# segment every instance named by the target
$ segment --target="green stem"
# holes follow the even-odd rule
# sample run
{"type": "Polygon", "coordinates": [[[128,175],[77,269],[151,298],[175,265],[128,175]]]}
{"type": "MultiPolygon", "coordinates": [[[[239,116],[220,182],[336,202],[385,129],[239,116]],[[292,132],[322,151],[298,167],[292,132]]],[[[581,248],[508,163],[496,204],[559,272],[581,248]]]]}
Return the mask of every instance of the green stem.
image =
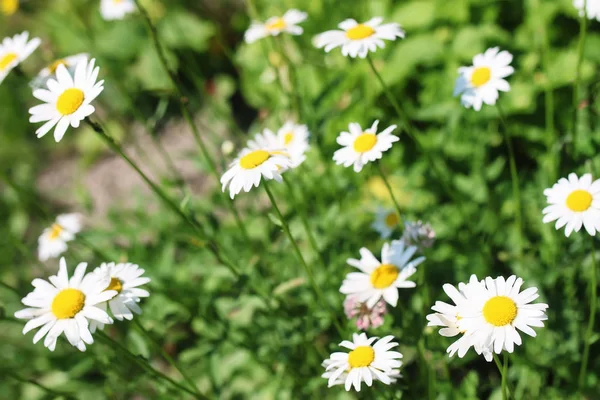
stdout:
{"type": "Polygon", "coordinates": [[[506,121],[506,118],[500,103],[496,104],[498,111],[500,120],[503,127],[503,132],[509,156],[509,163],[511,176],[513,197],[517,227],[518,241],[517,253],[520,261],[522,260],[523,244],[523,228],[521,199],[518,173],[516,163],[516,159],[508,125],[506,121]]]}
{"type": "Polygon", "coordinates": [[[376,162],[377,167],[379,174],[381,177],[384,183],[393,202],[395,208],[398,215],[399,221],[399,226],[401,226],[402,216],[402,212],[399,204],[394,194],[393,190],[381,165],[379,162],[376,162]]]}
{"type": "Polygon", "coordinates": [[[579,105],[579,88],[581,76],[581,70],[584,54],[584,47],[586,38],[588,18],[587,13],[587,4],[588,0],[584,0],[583,11],[583,15],[581,18],[579,39],[578,46],[578,56],[575,79],[573,87],[573,111],[571,124],[572,138],[572,150],[574,155],[577,155],[577,143],[578,133],[577,124],[579,105]]]}
{"type": "Polygon", "coordinates": [[[591,338],[594,328],[597,300],[597,279],[595,245],[594,247],[593,237],[591,237],[591,247],[592,269],[591,278],[589,284],[590,308],[589,320],[584,339],[584,348],[578,382],[578,386],[580,390],[584,387],[591,342],[591,338]]]}
{"type": "Polygon", "coordinates": [[[77,399],[73,394],[58,391],[47,387],[38,382],[33,379],[29,378],[25,378],[17,374],[10,370],[4,370],[3,368],[2,372],[14,379],[22,383],[31,384],[41,389],[49,395],[53,396],[53,398],[61,398],[63,397],[67,399],[77,399]]]}
{"type": "Polygon", "coordinates": [[[285,219],[278,206],[274,196],[269,186],[269,182],[265,181],[263,186],[278,217],[285,234],[291,243],[298,259],[304,268],[312,288],[320,302],[330,311],[333,322],[340,335],[343,336],[343,330],[337,319],[336,315],[330,308],[322,292],[317,284],[313,274],[313,272],[305,260],[299,247],[293,236],[285,219]]]}
{"type": "Polygon", "coordinates": [[[21,297],[23,297],[22,296],[17,289],[10,285],[2,281],[0,281],[0,286],[14,293],[16,296],[21,297]]]}
{"type": "Polygon", "coordinates": [[[498,356],[494,352],[493,357],[496,365],[498,369],[501,376],[502,384],[501,388],[503,400],[507,400],[514,392],[510,386],[507,379],[508,371],[508,356],[505,352],[504,357],[504,363],[501,362],[498,356]]]}
{"type": "Polygon", "coordinates": [[[168,353],[163,347],[139,321],[139,319],[134,319],[134,324],[137,328],[139,332],[147,338],[159,351],[164,358],[168,361],[171,366],[177,370],[180,374],[187,382],[195,393],[200,394],[199,390],[191,377],[185,373],[183,369],[179,367],[177,363],[168,353]]]}
{"type": "MultiPolygon", "coordinates": [[[[294,207],[298,211],[298,215],[304,228],[306,234],[309,242],[313,250],[320,260],[325,269],[326,265],[321,252],[319,248],[316,240],[314,236],[306,215],[305,210],[300,204],[297,199],[293,187],[285,176],[283,176],[283,180],[287,187],[294,207]]],[[[301,203],[306,204],[306,199],[303,198],[301,203]]],[[[303,197],[303,193],[301,196],[303,197]]]]}
{"type": "MultiPolygon", "coordinates": [[[[178,98],[182,114],[187,123],[190,127],[195,140],[200,150],[208,165],[210,171],[219,185],[220,183],[220,176],[216,168],[216,164],[206,146],[201,136],[189,110],[186,104],[186,100],[180,83],[177,77],[169,66],[162,46],[158,38],[156,28],[153,24],[146,10],[141,4],[140,0],[134,0],[150,33],[151,39],[155,48],[161,63],[171,82],[176,91],[178,98]]],[[[251,242],[246,228],[237,209],[230,198],[225,195],[226,198],[225,203],[234,217],[239,230],[246,242],[251,242]]]]}
{"type": "Polygon", "coordinates": [[[152,367],[148,361],[132,353],[125,347],[102,331],[97,331],[96,333],[97,337],[109,347],[119,354],[119,356],[125,356],[133,363],[148,372],[165,381],[175,388],[188,394],[197,399],[209,399],[200,393],[197,393],[182,385],[166,375],[152,367]]]}

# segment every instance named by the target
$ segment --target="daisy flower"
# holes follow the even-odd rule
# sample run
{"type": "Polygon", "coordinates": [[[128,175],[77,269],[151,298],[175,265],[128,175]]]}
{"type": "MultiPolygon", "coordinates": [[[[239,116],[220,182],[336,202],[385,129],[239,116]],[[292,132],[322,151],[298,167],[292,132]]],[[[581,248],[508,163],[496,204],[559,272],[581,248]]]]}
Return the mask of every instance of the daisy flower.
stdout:
{"type": "Polygon", "coordinates": [[[49,282],[42,279],[33,279],[32,284],[36,289],[21,300],[23,304],[30,307],[16,312],[14,317],[29,320],[23,330],[23,334],[40,327],[41,327],[32,340],[35,344],[45,336],[44,344],[49,350],[54,351],[57,339],[63,332],[70,344],[82,351],[86,351],[86,344],[93,344],[93,338],[89,329],[89,321],[97,321],[106,324],[112,324],[112,320],[106,312],[99,308],[98,304],[106,301],[116,295],[116,291],[110,290],[105,290],[111,280],[107,277],[102,278],[95,274],[84,274],[88,263],[80,263],[76,268],[73,275],[69,280],[65,259],[61,258],[58,274],[49,277],[49,282]]]}
{"type": "Polygon", "coordinates": [[[22,62],[41,44],[41,40],[38,38],[29,39],[29,33],[26,31],[11,38],[9,37],[4,38],[0,44],[0,83],[4,80],[10,71],[16,67],[22,62]]]}
{"type": "MultiPolygon", "coordinates": [[[[141,298],[148,297],[150,292],[138,287],[150,282],[150,278],[141,276],[146,272],[136,264],[128,263],[104,263],[92,272],[99,275],[103,278],[109,277],[109,283],[105,290],[113,290],[118,294],[101,305],[102,309],[110,308],[111,314],[118,320],[132,320],[134,313],[140,315],[142,311],[138,304],[141,298]]],[[[91,324],[90,330],[94,332],[96,328],[103,329],[103,323],[96,322],[91,324]]]]}
{"type": "Polygon", "coordinates": [[[394,41],[398,38],[405,38],[405,33],[398,23],[394,23],[382,24],[383,18],[379,17],[375,17],[364,23],[359,24],[355,19],[347,19],[337,26],[342,30],[331,30],[320,34],[315,37],[315,46],[329,52],[333,49],[341,46],[343,56],[366,58],[369,52],[374,52],[379,48],[385,48],[384,40],[394,41]]]}
{"type": "Polygon", "coordinates": [[[366,330],[371,327],[374,329],[384,324],[384,317],[387,312],[385,301],[379,300],[374,306],[370,308],[363,302],[358,301],[358,296],[354,295],[346,296],[344,303],[344,311],[348,319],[357,318],[356,323],[358,330],[366,330]]]}
{"type": "Polygon", "coordinates": [[[1,13],[7,16],[13,15],[18,10],[19,6],[19,0],[0,0],[0,13],[1,13]]]}
{"type": "Polygon", "coordinates": [[[362,271],[349,273],[339,289],[342,294],[358,296],[358,301],[365,302],[367,307],[372,308],[382,297],[389,305],[396,307],[399,295],[398,288],[411,288],[416,286],[415,282],[406,280],[416,272],[416,267],[426,259],[422,257],[411,260],[417,250],[415,246],[406,247],[403,241],[397,240],[382,246],[382,263],[366,248],[360,248],[361,259],[348,259],[346,263],[362,271]]]}
{"type": "Polygon", "coordinates": [[[399,374],[399,369],[403,363],[399,360],[403,357],[402,353],[390,350],[399,344],[391,341],[395,338],[391,335],[380,339],[376,337],[368,338],[364,332],[360,334],[353,334],[353,342],[344,340],[339,345],[352,351],[348,353],[342,352],[332,353],[329,359],[323,361],[327,372],[332,371],[327,375],[329,387],[340,383],[340,377],[345,376],[344,384],[347,392],[353,385],[356,391],[360,391],[363,380],[368,386],[372,386],[373,381],[380,381],[388,386],[399,374]]]}
{"type": "Polygon", "coordinates": [[[466,354],[470,347],[474,346],[476,352],[483,355],[488,362],[492,361],[493,357],[491,349],[478,343],[473,343],[473,337],[464,335],[465,332],[458,326],[458,322],[462,317],[459,312],[459,307],[465,305],[468,301],[468,294],[472,291],[474,286],[481,285],[484,283],[478,281],[475,275],[472,275],[468,284],[460,282],[457,289],[449,284],[444,284],[443,289],[454,303],[453,305],[440,301],[436,301],[435,305],[431,309],[437,312],[425,316],[428,321],[428,326],[443,327],[439,330],[439,334],[446,337],[454,337],[461,334],[461,337],[450,346],[446,350],[451,358],[458,351],[458,355],[461,359],[466,354]]]}
{"type": "Polygon", "coordinates": [[[67,242],[72,241],[77,233],[81,231],[82,225],[82,219],[80,214],[73,213],[59,215],[51,227],[45,229],[38,240],[38,257],[40,261],[45,261],[51,258],[56,258],[67,250],[67,242]]]}
{"type": "Polygon", "coordinates": [[[282,151],[274,151],[268,147],[263,148],[246,148],[241,151],[236,159],[231,164],[229,170],[226,171],[221,178],[222,189],[223,193],[229,185],[230,197],[233,199],[242,189],[246,192],[249,192],[253,186],[258,187],[262,178],[269,180],[274,179],[279,182],[282,180],[281,173],[286,169],[291,167],[291,159],[282,151]]]}
{"type": "Polygon", "coordinates": [[[400,219],[395,209],[389,208],[379,207],[376,212],[375,220],[372,225],[372,228],[378,232],[382,238],[386,239],[390,237],[394,231],[399,225],[400,219]]]}
{"type": "Polygon", "coordinates": [[[573,3],[575,8],[579,9],[579,16],[583,16],[587,14],[587,19],[595,19],[600,21],[600,0],[574,0],[573,3]],[[583,9],[585,5],[586,10],[583,9]]]}
{"type": "Polygon", "coordinates": [[[295,168],[305,161],[306,157],[305,154],[309,147],[308,139],[310,134],[306,125],[298,125],[288,120],[275,134],[270,129],[266,129],[261,133],[255,135],[254,139],[248,142],[248,148],[255,149],[267,148],[274,151],[284,151],[289,157],[291,161],[291,168],[295,168]]]}
{"type": "Polygon", "coordinates": [[[365,164],[382,158],[383,153],[391,148],[393,143],[399,141],[398,137],[391,133],[396,129],[396,125],[390,126],[378,134],[377,129],[379,121],[377,119],[371,127],[364,131],[358,123],[349,123],[349,132],[342,132],[337,138],[337,143],[343,147],[334,153],[333,159],[337,164],[346,167],[353,165],[355,172],[360,172],[365,164]]]}
{"type": "Polygon", "coordinates": [[[530,304],[539,297],[536,288],[532,287],[520,292],[523,280],[513,275],[506,279],[500,276],[495,279],[487,277],[482,285],[473,285],[466,294],[466,302],[458,307],[458,313],[461,318],[457,322],[460,329],[468,336],[473,336],[473,342],[493,350],[496,354],[500,354],[504,349],[510,353],[514,352],[514,345],[521,345],[522,341],[517,329],[535,338],[537,332],[531,327],[544,327],[543,321],[547,319],[546,312],[548,305],[541,303],[530,304]]]}
{"type": "Polygon", "coordinates": [[[600,230],[600,180],[592,181],[592,174],[585,174],[579,179],[575,173],[570,173],[568,178],[562,178],[550,188],[544,190],[544,194],[547,198],[548,206],[543,209],[543,222],[548,223],[556,220],[555,226],[557,230],[565,226],[565,234],[568,238],[573,231],[578,232],[583,225],[587,232],[593,236],[600,230]]]}
{"type": "Polygon", "coordinates": [[[70,74],[74,74],[76,67],[79,63],[87,62],[89,55],[85,53],[78,54],[59,59],[50,64],[44,68],[39,72],[37,76],[34,80],[32,84],[35,88],[46,88],[46,84],[48,79],[52,78],[56,79],[56,71],[59,65],[64,65],[67,69],[70,74]]]}
{"type": "Polygon", "coordinates": [[[134,0],[101,0],[100,10],[102,17],[106,20],[121,20],[127,15],[136,11],[136,6],[134,0]]]}
{"type": "Polygon", "coordinates": [[[89,62],[81,62],[77,66],[73,77],[68,71],[64,64],[59,64],[56,69],[56,79],[52,78],[47,81],[47,89],[38,89],[33,92],[34,97],[46,103],[29,109],[31,123],[47,122],[36,131],[37,138],[44,137],[55,125],[54,136],[56,142],[60,142],[69,126],[77,128],[83,120],[94,112],[95,108],[90,104],[103,90],[103,80],[97,82],[100,67],[95,67],[95,60],[93,59],[89,62]]]}
{"type": "Polygon", "coordinates": [[[428,248],[432,247],[435,241],[436,236],[435,232],[429,223],[424,223],[421,221],[412,222],[407,220],[404,225],[404,231],[401,239],[408,245],[416,246],[420,248],[428,248]]]}
{"type": "Polygon", "coordinates": [[[512,54],[507,51],[499,51],[498,47],[487,49],[485,53],[476,55],[473,59],[473,66],[467,67],[462,67],[458,69],[459,76],[456,81],[453,96],[461,95],[461,104],[467,108],[472,108],[476,111],[480,111],[483,103],[494,106],[499,96],[499,91],[506,92],[510,91],[510,84],[504,79],[514,73],[514,68],[510,66],[513,58],[512,54]]]}
{"type": "Polygon", "coordinates": [[[251,43],[268,36],[277,36],[283,32],[289,33],[293,35],[301,35],[303,32],[303,28],[297,25],[307,19],[307,13],[294,9],[290,9],[281,17],[271,17],[264,23],[254,21],[245,33],[244,38],[247,43],[251,43]]]}
{"type": "MultiPolygon", "coordinates": [[[[328,387],[340,385],[345,385],[348,376],[348,372],[344,372],[335,378],[333,381],[329,382],[329,378],[338,371],[331,369],[327,369],[333,362],[330,358],[322,362],[321,366],[327,370],[320,376],[328,380],[328,387]]],[[[390,384],[396,383],[398,379],[403,376],[398,372],[400,371],[396,369],[388,372],[386,374],[390,379],[390,384]]],[[[374,381],[378,380],[376,375],[372,377],[374,381]]]]}

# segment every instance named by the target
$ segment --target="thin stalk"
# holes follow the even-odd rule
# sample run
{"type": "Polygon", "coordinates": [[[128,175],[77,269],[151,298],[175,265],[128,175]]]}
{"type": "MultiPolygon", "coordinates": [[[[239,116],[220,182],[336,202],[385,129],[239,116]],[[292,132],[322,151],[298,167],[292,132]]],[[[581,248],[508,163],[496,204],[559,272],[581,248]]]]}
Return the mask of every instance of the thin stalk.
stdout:
{"type": "MultiPolygon", "coordinates": [[[[276,50],[285,61],[289,71],[290,81],[290,90],[287,92],[288,96],[292,98],[295,105],[297,117],[301,121],[303,116],[301,99],[299,94],[299,90],[297,76],[295,69],[295,67],[285,51],[281,36],[279,36],[274,38],[275,46],[276,50]]],[[[278,72],[278,77],[281,81],[281,86],[283,89],[283,82],[282,78],[278,72]]]]}
{"type": "Polygon", "coordinates": [[[591,343],[591,337],[593,333],[597,302],[597,272],[595,248],[592,236],[591,239],[591,247],[592,269],[591,278],[589,283],[590,311],[587,328],[584,339],[584,348],[578,382],[578,387],[581,391],[585,383],[585,376],[586,376],[589,353],[591,343]]]}
{"type": "Polygon", "coordinates": [[[288,238],[292,245],[297,257],[304,268],[312,288],[318,299],[331,313],[334,324],[340,335],[343,336],[343,330],[338,321],[335,313],[330,308],[325,298],[314,277],[313,272],[305,260],[299,247],[293,236],[285,219],[278,206],[267,181],[265,181],[263,186],[278,217],[285,234],[288,238]]]}
{"type": "MultiPolygon", "coordinates": [[[[324,260],[307,218],[304,208],[300,206],[300,204],[297,199],[293,187],[285,176],[283,176],[283,180],[287,187],[294,207],[298,211],[298,215],[304,228],[306,234],[310,245],[317,256],[325,269],[326,265],[324,260]]],[[[306,204],[306,199],[303,198],[301,203],[306,204]]]]}
{"type": "Polygon", "coordinates": [[[171,366],[177,370],[184,379],[190,386],[195,393],[201,394],[198,388],[191,377],[185,373],[183,369],[179,367],[176,361],[165,351],[163,347],[139,321],[139,319],[134,319],[134,323],[140,333],[146,337],[159,351],[164,358],[168,361],[171,366]]]}
{"type": "Polygon", "coordinates": [[[497,103],[496,105],[501,123],[503,126],[503,132],[505,141],[509,155],[509,162],[512,184],[513,200],[515,204],[515,214],[517,226],[518,241],[517,253],[520,261],[522,259],[523,243],[523,228],[521,199],[518,174],[515,155],[506,118],[500,103],[497,103]]]}
{"type": "Polygon", "coordinates": [[[98,331],[96,334],[98,338],[100,338],[102,342],[112,349],[119,352],[117,353],[121,356],[126,356],[130,361],[144,370],[152,374],[168,383],[175,388],[188,394],[197,399],[209,399],[200,393],[197,393],[184,386],[151,366],[149,362],[131,352],[125,347],[102,331],[98,331]]]}
{"type": "Polygon", "coordinates": [[[503,400],[507,400],[511,397],[511,393],[515,394],[514,393],[507,379],[508,371],[508,356],[505,352],[504,357],[504,363],[501,362],[498,355],[494,353],[493,356],[496,365],[498,369],[501,376],[502,382],[502,388],[501,386],[502,396],[503,400]]]}
{"type": "Polygon", "coordinates": [[[583,14],[581,17],[580,30],[578,46],[578,56],[575,79],[573,87],[573,111],[571,124],[572,138],[572,150],[574,155],[577,155],[577,140],[578,136],[577,121],[579,106],[579,88],[581,76],[581,70],[584,54],[584,47],[586,38],[588,18],[587,11],[587,6],[588,0],[584,0],[583,9],[583,14]]]}
{"type": "MultiPolygon", "coordinates": [[[[165,55],[163,47],[160,42],[156,29],[151,20],[146,10],[142,5],[140,0],[134,0],[150,33],[151,39],[155,48],[161,63],[171,82],[176,91],[182,114],[187,123],[190,127],[195,140],[202,154],[208,165],[210,171],[219,185],[220,183],[220,176],[216,168],[216,164],[206,146],[201,136],[189,110],[186,104],[186,100],[180,83],[176,75],[169,66],[165,55]]],[[[245,241],[250,242],[250,238],[246,228],[237,209],[230,198],[226,196],[225,202],[233,215],[239,230],[245,241]]]]}
{"type": "Polygon", "coordinates": [[[7,369],[5,371],[3,368],[2,372],[8,376],[22,383],[31,384],[41,389],[49,395],[55,397],[59,398],[63,397],[67,399],[76,399],[76,397],[72,394],[55,390],[47,387],[38,382],[33,379],[29,378],[25,378],[17,374],[12,371],[7,369]]]}
{"type": "Polygon", "coordinates": [[[0,286],[14,293],[16,296],[21,297],[23,297],[22,296],[17,289],[10,285],[2,281],[0,281],[0,286]]]}
{"type": "Polygon", "coordinates": [[[399,221],[399,226],[401,226],[402,216],[402,212],[399,204],[393,192],[391,185],[388,180],[386,175],[383,170],[381,164],[377,162],[378,163],[376,163],[379,174],[381,177],[384,183],[393,202],[395,208],[398,215],[399,221]]]}

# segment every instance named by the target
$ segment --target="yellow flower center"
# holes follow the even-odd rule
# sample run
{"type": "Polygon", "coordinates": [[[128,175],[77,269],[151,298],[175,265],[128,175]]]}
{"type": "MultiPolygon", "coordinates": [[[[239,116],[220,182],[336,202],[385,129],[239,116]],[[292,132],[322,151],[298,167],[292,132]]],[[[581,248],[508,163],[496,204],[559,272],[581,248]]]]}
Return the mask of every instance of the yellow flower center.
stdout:
{"type": "Polygon", "coordinates": [[[486,67],[477,67],[473,72],[471,78],[471,82],[474,87],[479,87],[485,84],[490,80],[491,76],[491,72],[490,68],[486,67]]]}
{"type": "Polygon", "coordinates": [[[123,288],[121,280],[117,279],[119,278],[112,277],[110,282],[108,286],[105,290],[105,291],[112,290],[118,291],[116,292],[119,293],[121,292],[123,288]]]}
{"type": "Polygon", "coordinates": [[[382,264],[372,272],[370,276],[370,280],[374,288],[379,289],[387,288],[395,282],[399,274],[399,270],[396,266],[389,264],[382,264]]]}
{"type": "Polygon", "coordinates": [[[373,362],[375,357],[375,353],[372,347],[368,346],[359,346],[349,353],[348,358],[348,362],[351,368],[356,368],[369,366],[373,362]]]}
{"type": "Polygon", "coordinates": [[[8,66],[10,64],[18,58],[16,57],[18,57],[16,53],[9,53],[0,58],[0,71],[4,71],[8,66]]]}
{"type": "Polygon", "coordinates": [[[397,214],[394,212],[390,212],[385,218],[385,223],[387,227],[391,228],[395,227],[398,223],[399,222],[399,218],[397,214]]]}
{"type": "Polygon", "coordinates": [[[65,60],[64,59],[60,59],[55,61],[47,67],[50,73],[50,74],[54,74],[56,71],[59,65],[67,65],[65,60]]]}
{"type": "Polygon", "coordinates": [[[247,169],[251,169],[255,168],[259,166],[267,160],[269,159],[270,155],[269,151],[261,150],[256,150],[244,156],[240,159],[240,164],[242,168],[247,169]]]}
{"type": "Polygon", "coordinates": [[[54,224],[51,226],[51,230],[49,235],[49,239],[52,240],[56,240],[62,232],[64,229],[63,227],[58,224],[54,224]]]}
{"type": "Polygon", "coordinates": [[[377,142],[377,138],[375,134],[369,133],[363,133],[355,139],[353,146],[355,151],[362,153],[366,152],[370,150],[374,147],[377,142]]]}
{"type": "Polygon", "coordinates": [[[294,137],[293,132],[287,132],[284,136],[284,145],[286,145],[286,146],[290,144],[294,137]]]}
{"type": "Polygon", "coordinates": [[[507,325],[513,322],[517,315],[517,307],[515,302],[510,298],[506,296],[494,296],[486,302],[483,308],[483,315],[486,321],[493,325],[498,327],[507,325]]]}
{"type": "Polygon", "coordinates": [[[351,28],[346,31],[346,37],[351,40],[359,40],[367,38],[373,35],[376,31],[371,27],[363,24],[359,24],[352,28],[351,28]]]}
{"type": "Polygon", "coordinates": [[[285,29],[286,25],[285,21],[281,18],[276,18],[273,22],[269,23],[265,26],[268,31],[281,30],[285,29]]]}
{"type": "Polygon", "coordinates": [[[8,16],[13,14],[18,10],[19,2],[18,0],[0,0],[0,11],[4,14],[8,16]]]}
{"type": "Polygon", "coordinates": [[[64,91],[59,97],[56,104],[56,107],[60,114],[64,115],[68,115],[72,114],[79,109],[84,100],[84,93],[79,89],[71,88],[64,91]]]}
{"type": "Polygon", "coordinates": [[[591,205],[593,199],[591,194],[585,190],[578,189],[569,194],[566,200],[566,204],[569,209],[575,212],[582,212],[587,210],[591,205]]]}
{"type": "Polygon", "coordinates": [[[70,288],[60,291],[54,298],[51,307],[52,313],[59,319],[63,319],[72,318],[83,309],[85,302],[85,297],[84,293],[77,289],[70,288]]]}

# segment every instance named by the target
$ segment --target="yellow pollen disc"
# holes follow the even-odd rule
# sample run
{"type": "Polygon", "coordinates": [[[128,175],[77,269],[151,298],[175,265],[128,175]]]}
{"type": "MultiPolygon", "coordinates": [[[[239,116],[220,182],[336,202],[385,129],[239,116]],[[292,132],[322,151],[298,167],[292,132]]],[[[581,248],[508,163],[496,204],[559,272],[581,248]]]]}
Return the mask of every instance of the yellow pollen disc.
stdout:
{"type": "Polygon", "coordinates": [[[265,26],[268,31],[281,30],[285,29],[286,25],[285,21],[281,18],[277,18],[277,19],[270,23],[265,26]]]}
{"type": "Polygon", "coordinates": [[[121,292],[123,288],[121,280],[117,279],[119,278],[112,277],[110,282],[108,286],[105,290],[105,291],[112,290],[118,291],[116,292],[119,293],[121,292]]]}
{"type": "Polygon", "coordinates": [[[362,153],[366,152],[370,150],[374,147],[377,142],[377,138],[375,134],[367,133],[363,133],[355,139],[353,146],[355,151],[362,153]]]}
{"type": "Polygon", "coordinates": [[[284,136],[284,145],[289,145],[289,142],[290,144],[294,137],[294,136],[292,132],[287,132],[284,136]]]}
{"type": "Polygon", "coordinates": [[[368,346],[358,346],[352,351],[348,355],[348,362],[351,368],[356,368],[369,366],[373,362],[375,357],[375,353],[372,347],[368,346]]]}
{"type": "Polygon", "coordinates": [[[397,267],[393,265],[389,264],[382,264],[372,272],[371,271],[370,280],[374,288],[379,289],[386,288],[393,284],[399,275],[399,271],[397,267]]]}
{"type": "Polygon", "coordinates": [[[72,318],[84,308],[85,302],[85,295],[78,289],[69,288],[61,291],[54,297],[51,307],[51,310],[57,319],[63,319],[72,318]]]}
{"type": "Polygon", "coordinates": [[[50,231],[49,238],[52,240],[56,240],[62,232],[64,230],[63,227],[58,224],[53,224],[50,231]]]}
{"type": "Polygon", "coordinates": [[[10,64],[18,58],[16,57],[18,57],[16,53],[9,53],[0,58],[0,71],[4,71],[8,66],[10,64]]]}
{"type": "Polygon", "coordinates": [[[54,74],[56,71],[59,65],[65,65],[66,67],[66,62],[64,59],[60,59],[55,61],[47,67],[50,73],[50,74],[54,74]]]}
{"type": "Polygon", "coordinates": [[[397,214],[393,212],[391,213],[389,213],[385,218],[385,223],[387,227],[391,228],[395,227],[398,223],[399,222],[399,218],[397,214]]]}
{"type": "Polygon", "coordinates": [[[251,169],[255,168],[259,166],[267,160],[269,159],[270,155],[269,151],[261,150],[256,150],[244,156],[240,159],[240,164],[242,168],[247,169],[251,169]]]}
{"type": "Polygon", "coordinates": [[[359,24],[354,27],[347,30],[346,35],[347,38],[353,40],[359,40],[367,38],[373,35],[376,31],[371,27],[363,24],[359,24]]]}
{"type": "Polygon", "coordinates": [[[71,88],[64,91],[58,98],[56,105],[56,107],[60,114],[64,115],[68,115],[72,114],[79,109],[84,100],[84,93],[79,89],[71,88]]]}
{"type": "Polygon", "coordinates": [[[582,212],[587,210],[591,205],[593,199],[591,194],[585,190],[578,189],[569,194],[566,200],[566,204],[569,209],[575,212],[582,212]]]}
{"type": "Polygon", "coordinates": [[[495,326],[499,327],[511,324],[517,315],[517,307],[515,302],[510,298],[506,296],[496,296],[489,299],[485,304],[483,308],[483,315],[486,321],[495,326]]]}
{"type": "MultiPolygon", "coordinates": [[[[8,16],[13,14],[18,10],[19,2],[18,0],[0,0],[0,11],[4,14],[8,16]]],[[[1,67],[0,70],[2,69],[1,67]]]]}
{"type": "Polygon", "coordinates": [[[487,83],[491,78],[491,72],[490,68],[486,67],[477,67],[473,72],[471,78],[471,82],[474,87],[479,87],[487,83]]]}

